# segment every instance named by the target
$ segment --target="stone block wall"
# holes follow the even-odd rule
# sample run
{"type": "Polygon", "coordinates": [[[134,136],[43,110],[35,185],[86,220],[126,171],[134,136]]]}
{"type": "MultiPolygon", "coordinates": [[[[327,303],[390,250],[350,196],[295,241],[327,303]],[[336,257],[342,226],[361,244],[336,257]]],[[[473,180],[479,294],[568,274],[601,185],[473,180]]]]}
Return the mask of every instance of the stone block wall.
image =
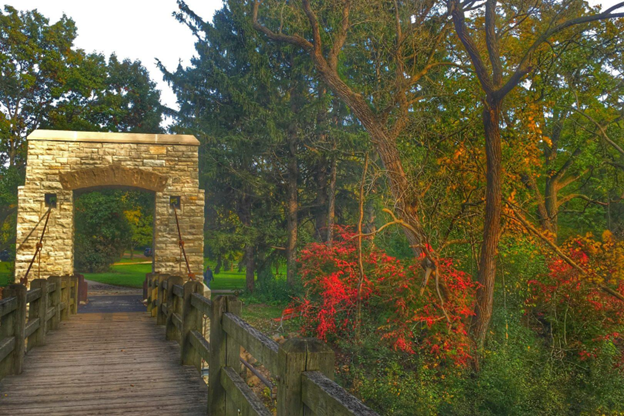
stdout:
{"type": "MultiPolygon", "coordinates": [[[[47,211],[45,204],[45,193],[57,194],[57,207],[52,209],[42,248],[41,259],[37,259],[28,277],[29,281],[36,278],[74,273],[74,233],[73,206],[74,190],[93,190],[110,187],[124,187],[137,188],[153,192],[155,201],[153,272],[186,275],[186,265],[180,254],[175,216],[169,202],[171,196],[181,196],[181,207],[178,212],[181,231],[192,272],[201,277],[203,258],[204,192],[199,189],[198,172],[198,141],[192,136],[36,131],[29,137],[26,182],[18,191],[17,244],[21,243],[47,211]]],[[[44,220],[26,242],[17,250],[15,272],[17,281],[24,276],[34,253],[43,228],[44,220]]]]}

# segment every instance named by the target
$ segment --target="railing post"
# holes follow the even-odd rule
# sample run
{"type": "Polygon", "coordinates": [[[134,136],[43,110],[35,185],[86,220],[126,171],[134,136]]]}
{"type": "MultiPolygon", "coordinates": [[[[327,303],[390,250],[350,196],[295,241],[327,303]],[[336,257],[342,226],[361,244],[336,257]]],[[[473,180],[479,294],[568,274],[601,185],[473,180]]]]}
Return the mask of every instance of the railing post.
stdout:
{"type": "Polygon", "coordinates": [[[66,288],[61,290],[61,297],[62,297],[61,301],[64,303],[65,307],[61,312],[61,322],[69,319],[70,310],[71,288],[71,282],[69,276],[61,276],[61,289],[63,285],[66,288]]]}
{"type": "Polygon", "coordinates": [[[197,309],[192,306],[191,302],[192,294],[197,293],[203,296],[204,290],[204,285],[200,282],[190,280],[184,284],[184,297],[183,302],[182,325],[183,327],[181,335],[182,344],[181,345],[181,365],[194,365],[200,373],[201,371],[201,357],[196,349],[192,347],[190,339],[190,331],[195,330],[202,334],[203,314],[197,309]]]}
{"type": "MultiPolygon", "coordinates": [[[[241,374],[241,370],[242,364],[240,360],[240,344],[235,341],[234,337],[228,336],[224,331],[226,343],[226,365],[234,369],[237,374],[241,374]]],[[[242,302],[233,296],[226,296],[226,311],[240,317],[242,310],[242,302]]],[[[226,415],[237,415],[240,408],[240,406],[232,400],[229,400],[226,394],[226,415]]]]}
{"type": "Polygon", "coordinates": [[[226,310],[226,298],[222,296],[217,296],[212,302],[212,316],[210,320],[210,353],[209,372],[208,395],[208,415],[213,416],[220,416],[226,414],[226,396],[225,391],[220,382],[220,374],[221,370],[226,364],[227,355],[226,352],[226,334],[222,326],[222,317],[226,310]]]}
{"type": "Polygon", "coordinates": [[[29,320],[39,319],[39,328],[28,338],[27,350],[30,351],[33,347],[45,345],[46,341],[47,323],[46,317],[47,315],[49,301],[48,286],[48,281],[45,279],[36,279],[31,282],[31,289],[40,289],[41,293],[40,298],[30,303],[29,312],[29,320]]]}
{"type": "Polygon", "coordinates": [[[158,293],[157,297],[159,304],[157,308],[156,317],[157,321],[157,325],[166,325],[166,317],[163,311],[162,306],[166,300],[165,293],[166,295],[166,291],[163,286],[163,283],[167,280],[168,276],[160,274],[158,277],[157,293],[158,293]]]}
{"type": "Polygon", "coordinates": [[[290,339],[280,346],[278,353],[278,375],[277,384],[278,388],[277,399],[277,416],[303,416],[306,408],[303,402],[302,373],[306,371],[320,371],[330,378],[333,378],[334,352],[323,342],[314,338],[307,338],[303,339],[290,339]]]}
{"type": "Polygon", "coordinates": [[[73,300],[73,305],[71,306],[70,313],[73,314],[78,314],[79,298],[79,279],[77,275],[69,276],[69,280],[71,284],[70,296],[70,300],[73,300]]]}
{"type": "Polygon", "coordinates": [[[154,277],[152,273],[148,273],[146,274],[147,286],[147,312],[151,315],[153,316],[152,312],[153,306],[153,298],[152,287],[153,277],[154,277]]]}
{"type": "MultiPolygon", "coordinates": [[[[13,336],[15,339],[14,349],[5,359],[0,367],[0,374],[3,376],[11,374],[15,375],[21,374],[25,352],[25,336],[26,314],[27,307],[26,300],[27,291],[26,286],[19,284],[12,284],[4,289],[3,294],[3,298],[16,297],[17,301],[17,309],[8,315],[6,332],[3,327],[0,335],[1,338],[13,336]]],[[[4,328],[5,324],[4,318],[1,323],[4,328]]]]}
{"type": "Polygon", "coordinates": [[[237,408],[235,403],[226,401],[226,393],[220,382],[220,375],[222,368],[226,366],[233,367],[239,374],[241,370],[240,355],[240,345],[234,341],[233,337],[228,337],[222,326],[222,320],[224,312],[229,312],[240,317],[242,303],[233,296],[219,296],[213,300],[212,318],[210,320],[210,353],[208,395],[208,414],[213,416],[237,414],[237,408]]]}
{"type": "Polygon", "coordinates": [[[180,332],[175,325],[173,321],[174,312],[182,316],[181,300],[173,292],[174,285],[178,285],[182,286],[184,283],[183,278],[179,276],[172,276],[168,278],[167,289],[167,307],[168,311],[166,319],[166,340],[176,340],[180,344],[180,332]]]}
{"type": "Polygon", "coordinates": [[[54,315],[51,319],[51,329],[55,330],[59,328],[60,324],[61,316],[61,310],[60,310],[62,298],[62,291],[61,289],[62,281],[61,277],[57,276],[52,276],[48,278],[48,284],[55,284],[55,290],[50,293],[50,306],[54,308],[54,315]]]}

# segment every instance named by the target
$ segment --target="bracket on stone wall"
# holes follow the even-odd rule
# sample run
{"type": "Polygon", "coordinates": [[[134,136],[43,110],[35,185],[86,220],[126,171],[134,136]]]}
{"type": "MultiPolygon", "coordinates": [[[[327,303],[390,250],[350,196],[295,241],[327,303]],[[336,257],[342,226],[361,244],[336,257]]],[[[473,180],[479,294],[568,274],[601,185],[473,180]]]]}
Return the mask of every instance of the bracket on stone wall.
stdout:
{"type": "Polygon", "coordinates": [[[56,208],[57,206],[57,194],[47,193],[45,195],[45,206],[49,208],[56,208]]]}

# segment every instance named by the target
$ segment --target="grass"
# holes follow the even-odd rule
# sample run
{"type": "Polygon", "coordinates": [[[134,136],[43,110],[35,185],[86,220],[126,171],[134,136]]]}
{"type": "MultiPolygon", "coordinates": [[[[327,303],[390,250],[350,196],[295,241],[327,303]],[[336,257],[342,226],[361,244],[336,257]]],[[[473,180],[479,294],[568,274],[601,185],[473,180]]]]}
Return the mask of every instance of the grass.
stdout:
{"type": "Polygon", "coordinates": [[[0,287],[3,287],[13,283],[12,263],[10,262],[0,262],[0,287]]]}
{"type": "Polygon", "coordinates": [[[142,288],[145,277],[146,274],[151,272],[152,268],[151,264],[134,264],[130,263],[111,267],[111,271],[103,273],[84,273],[85,279],[112,285],[142,288]]]}
{"type": "MultiPolygon", "coordinates": [[[[151,273],[151,264],[136,264],[136,263],[148,261],[151,259],[141,255],[137,255],[133,260],[123,257],[117,265],[111,266],[111,271],[103,273],[84,273],[85,279],[107,284],[130,287],[142,288],[146,273],[151,273]]],[[[211,285],[211,289],[216,290],[242,290],[245,285],[245,272],[231,271],[224,271],[214,275],[214,279],[211,285]]]]}

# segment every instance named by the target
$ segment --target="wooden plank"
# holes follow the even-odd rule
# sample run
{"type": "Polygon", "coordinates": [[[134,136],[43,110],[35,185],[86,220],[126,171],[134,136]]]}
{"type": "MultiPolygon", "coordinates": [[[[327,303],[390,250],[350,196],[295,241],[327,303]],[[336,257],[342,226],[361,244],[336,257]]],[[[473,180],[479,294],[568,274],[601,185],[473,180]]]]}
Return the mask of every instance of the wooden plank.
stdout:
{"type": "Polygon", "coordinates": [[[228,403],[233,403],[238,415],[247,416],[272,416],[272,414],[239,375],[230,367],[225,367],[221,372],[221,376],[220,380],[221,384],[226,391],[228,403]]]}
{"type": "Polygon", "coordinates": [[[179,365],[180,349],[175,342],[167,342],[163,340],[164,329],[155,325],[149,314],[140,312],[117,314],[73,314],[69,320],[61,322],[59,330],[48,333],[46,345],[33,349],[25,361],[23,375],[7,377],[0,382],[0,415],[102,415],[185,414],[198,415],[205,414],[207,405],[207,387],[194,368],[179,365]]]}
{"type": "Polygon", "coordinates": [[[176,286],[183,284],[183,279],[179,276],[172,276],[167,279],[168,287],[166,294],[167,310],[167,317],[165,325],[165,336],[166,340],[175,340],[179,343],[181,343],[181,319],[178,326],[178,323],[175,316],[181,317],[182,311],[182,299],[174,295],[174,290],[176,286]]]}
{"type": "Polygon", "coordinates": [[[318,416],[379,416],[378,414],[366,406],[358,399],[349,393],[336,383],[318,371],[312,371],[310,372],[304,372],[302,376],[303,398],[303,402],[318,416]]]}
{"type": "MultiPolygon", "coordinates": [[[[228,335],[226,338],[226,368],[231,368],[237,375],[242,373],[242,367],[240,359],[241,347],[239,342],[233,337],[228,335]]],[[[228,296],[226,299],[226,312],[237,317],[240,316],[242,309],[242,302],[233,296],[228,296]]],[[[239,403],[232,399],[232,397],[226,393],[226,414],[234,416],[238,414],[239,410],[239,403]]]]}
{"type": "Polygon", "coordinates": [[[209,365],[210,370],[209,374],[208,393],[208,414],[211,416],[219,416],[226,415],[226,393],[220,382],[220,373],[226,365],[226,335],[221,324],[223,315],[226,310],[226,299],[219,295],[212,303],[213,309],[212,314],[213,318],[210,321],[210,343],[211,351],[209,365]]]}
{"type": "Polygon", "coordinates": [[[199,351],[193,345],[191,341],[191,331],[203,332],[203,315],[195,308],[191,304],[191,295],[195,293],[204,294],[204,287],[203,283],[189,280],[184,285],[184,296],[182,300],[182,317],[181,340],[181,365],[193,365],[201,374],[202,364],[202,358],[199,351]]]}
{"type": "Polygon", "coordinates": [[[179,331],[181,331],[182,327],[182,319],[180,315],[176,313],[173,313],[172,316],[172,322],[174,325],[178,330],[179,331]]]}
{"type": "Polygon", "coordinates": [[[50,322],[50,329],[54,330],[59,328],[60,324],[61,311],[60,307],[62,302],[61,289],[61,278],[57,276],[52,276],[48,278],[48,282],[49,286],[54,288],[55,290],[49,293],[49,303],[50,307],[54,308],[54,314],[50,322]]]}
{"type": "MultiPolygon", "coordinates": [[[[32,334],[25,335],[28,337],[27,350],[30,351],[35,347],[45,345],[47,329],[47,315],[49,300],[49,294],[47,288],[48,281],[45,279],[36,279],[31,282],[31,287],[40,291],[40,297],[36,300],[30,303],[29,308],[29,320],[38,320],[37,330],[32,334]]],[[[26,332],[28,333],[29,328],[26,328],[26,332]]]]}
{"type": "Polygon", "coordinates": [[[25,329],[25,337],[27,338],[31,336],[39,327],[41,322],[39,318],[36,318],[31,320],[26,324],[25,329]]]}
{"type": "Polygon", "coordinates": [[[23,369],[25,350],[25,334],[27,307],[26,296],[27,298],[27,290],[25,286],[20,284],[13,284],[5,287],[3,293],[9,297],[15,296],[17,300],[17,305],[15,310],[11,315],[12,319],[13,335],[15,339],[15,346],[11,355],[6,358],[2,365],[2,376],[10,374],[21,374],[23,369]]]}
{"type": "Polygon", "coordinates": [[[71,288],[70,286],[71,282],[71,278],[68,276],[64,276],[60,278],[63,283],[62,287],[63,289],[61,293],[61,299],[64,306],[61,310],[61,321],[65,321],[68,320],[71,312],[71,303],[70,305],[71,297],[71,288]]]}
{"type": "Polygon", "coordinates": [[[27,292],[26,298],[26,302],[29,303],[33,302],[40,298],[42,293],[41,289],[37,288],[36,289],[32,289],[27,292]]]}
{"type": "Polygon", "coordinates": [[[201,358],[207,362],[209,362],[210,356],[210,344],[197,330],[192,330],[189,334],[189,338],[191,343],[194,348],[198,351],[201,358]]]}
{"type": "Polygon", "coordinates": [[[212,301],[201,295],[196,293],[194,293],[191,298],[191,302],[192,306],[196,308],[202,312],[206,316],[210,319],[212,318],[212,301]]]}
{"type": "Polygon", "coordinates": [[[0,342],[0,361],[4,360],[10,353],[12,353],[15,346],[15,337],[9,337],[11,338],[6,338],[0,342]]]}
{"type": "Polygon", "coordinates": [[[56,289],[56,284],[54,283],[49,283],[47,288],[48,292],[49,293],[54,292],[56,289]]]}
{"type": "Polygon", "coordinates": [[[0,300],[0,317],[2,317],[12,312],[16,309],[17,305],[17,298],[15,297],[11,297],[0,300]]]}
{"type": "Polygon", "coordinates": [[[174,286],[173,284],[173,294],[178,297],[181,298],[184,296],[184,291],[183,286],[179,284],[175,284],[174,286]]]}
{"type": "Polygon", "coordinates": [[[272,374],[277,374],[278,368],[278,353],[279,345],[274,341],[239,317],[229,313],[225,313],[223,319],[223,328],[228,335],[234,337],[240,345],[244,347],[250,354],[267,368],[272,374]]]}
{"type": "Polygon", "coordinates": [[[56,309],[53,307],[49,307],[46,313],[46,321],[49,320],[54,317],[56,313],[56,309]]]}

